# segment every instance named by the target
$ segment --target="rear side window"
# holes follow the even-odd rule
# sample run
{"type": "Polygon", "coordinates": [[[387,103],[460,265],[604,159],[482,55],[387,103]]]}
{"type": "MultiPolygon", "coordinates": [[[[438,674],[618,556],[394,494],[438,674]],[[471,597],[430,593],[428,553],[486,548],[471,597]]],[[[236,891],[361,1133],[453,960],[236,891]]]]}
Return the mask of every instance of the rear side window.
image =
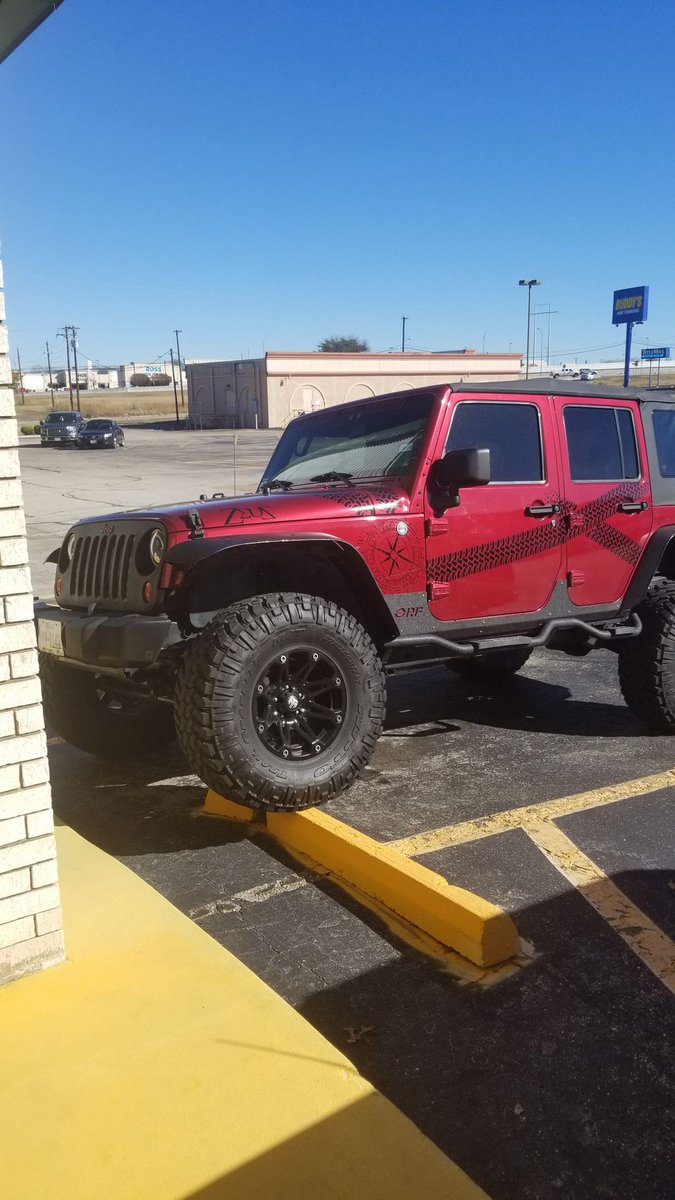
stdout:
{"type": "Polygon", "coordinates": [[[501,402],[467,402],[459,403],[454,413],[445,451],[457,449],[486,448],[490,450],[491,481],[499,483],[518,482],[541,482],[544,478],[543,454],[539,413],[535,405],[523,403],[513,404],[501,402]]]}
{"type": "Polygon", "coordinates": [[[576,482],[593,481],[615,481],[638,478],[640,473],[639,459],[632,413],[628,408],[612,408],[587,405],[564,407],[564,419],[569,455],[571,479],[576,482]]]}
{"type": "Polygon", "coordinates": [[[675,477],[675,412],[663,410],[655,410],[652,415],[654,431],[657,449],[660,474],[668,478],[675,477]]]}

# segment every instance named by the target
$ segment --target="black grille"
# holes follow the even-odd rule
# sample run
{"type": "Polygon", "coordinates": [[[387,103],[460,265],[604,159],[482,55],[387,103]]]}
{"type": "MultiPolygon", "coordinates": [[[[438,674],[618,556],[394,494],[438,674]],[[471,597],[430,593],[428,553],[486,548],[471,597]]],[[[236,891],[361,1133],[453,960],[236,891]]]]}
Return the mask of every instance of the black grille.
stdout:
{"type": "Polygon", "coordinates": [[[126,600],[129,592],[130,570],[133,558],[135,533],[96,534],[84,534],[77,536],[73,550],[71,567],[69,573],[69,596],[73,601],[86,602],[103,599],[116,600],[126,600]]]}

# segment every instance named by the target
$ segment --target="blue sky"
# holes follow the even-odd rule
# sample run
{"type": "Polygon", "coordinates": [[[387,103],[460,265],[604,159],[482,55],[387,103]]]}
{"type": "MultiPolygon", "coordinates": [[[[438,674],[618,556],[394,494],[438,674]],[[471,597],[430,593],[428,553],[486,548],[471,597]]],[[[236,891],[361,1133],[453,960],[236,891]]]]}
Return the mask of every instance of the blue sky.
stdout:
{"type": "Polygon", "coordinates": [[[79,325],[80,353],[102,362],[153,359],[168,349],[177,325],[186,357],[235,357],[275,350],[312,350],[324,336],[352,333],[366,338],[374,351],[400,348],[402,314],[411,349],[525,350],[527,296],[519,277],[540,277],[533,301],[553,308],[551,350],[559,359],[620,357],[623,333],[610,324],[613,289],[650,284],[650,321],[635,330],[635,344],[675,344],[673,100],[675,7],[670,0],[509,0],[312,0],[115,0],[66,1],[0,68],[4,165],[0,196],[0,230],[11,345],[25,367],[44,362],[44,345],[65,322],[79,325]]]}

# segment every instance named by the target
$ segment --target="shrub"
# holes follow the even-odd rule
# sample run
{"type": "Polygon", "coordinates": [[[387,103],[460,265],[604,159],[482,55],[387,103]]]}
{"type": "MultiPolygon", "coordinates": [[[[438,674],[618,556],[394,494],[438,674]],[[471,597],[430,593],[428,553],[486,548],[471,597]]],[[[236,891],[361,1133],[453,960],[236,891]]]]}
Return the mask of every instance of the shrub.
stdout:
{"type": "Polygon", "coordinates": [[[39,425],[37,429],[31,425],[24,425],[26,424],[20,426],[20,432],[25,435],[29,435],[35,432],[39,432],[39,425]]]}

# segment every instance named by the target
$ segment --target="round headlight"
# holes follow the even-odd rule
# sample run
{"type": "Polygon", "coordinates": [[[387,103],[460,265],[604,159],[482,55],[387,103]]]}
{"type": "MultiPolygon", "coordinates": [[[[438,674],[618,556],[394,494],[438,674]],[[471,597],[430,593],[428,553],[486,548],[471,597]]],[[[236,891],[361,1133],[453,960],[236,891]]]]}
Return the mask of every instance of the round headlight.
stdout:
{"type": "Polygon", "coordinates": [[[150,557],[154,565],[158,566],[161,564],[166,547],[165,539],[163,531],[159,529],[154,529],[151,534],[149,541],[149,549],[150,557]]]}
{"type": "Polygon", "coordinates": [[[68,570],[71,563],[75,547],[76,537],[75,533],[70,533],[63,542],[60,551],[58,561],[58,568],[62,573],[68,570]]]}

